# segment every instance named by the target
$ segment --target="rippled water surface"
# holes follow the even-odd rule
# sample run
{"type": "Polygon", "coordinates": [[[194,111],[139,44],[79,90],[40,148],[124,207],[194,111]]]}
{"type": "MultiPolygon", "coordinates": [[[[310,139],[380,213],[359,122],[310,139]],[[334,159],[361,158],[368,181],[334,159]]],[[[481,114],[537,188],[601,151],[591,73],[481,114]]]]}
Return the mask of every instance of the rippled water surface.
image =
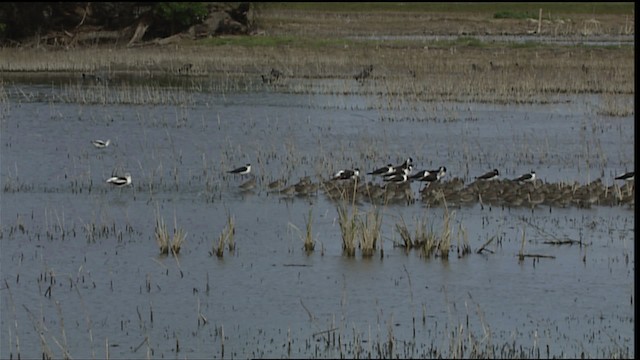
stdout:
{"type": "MultiPolygon", "coordinates": [[[[380,239],[373,257],[344,255],[337,206],[321,189],[308,196],[287,196],[267,190],[267,184],[282,177],[292,185],[307,175],[318,184],[339,169],[358,167],[364,172],[412,157],[417,170],[447,166],[444,182],[457,176],[468,185],[478,175],[497,167],[507,179],[534,170],[543,183],[588,183],[600,178],[605,187],[624,184],[613,177],[634,168],[634,117],[612,118],[597,114],[597,97],[571,97],[555,104],[511,106],[469,103],[428,104],[423,110],[381,110],[376,97],[291,95],[269,92],[242,94],[189,94],[189,106],[153,105],[82,104],[56,101],[55,88],[24,86],[8,88],[1,116],[1,299],[0,358],[41,358],[44,352],[55,357],[96,358],[397,357],[491,357],[634,357],[634,203],[616,205],[515,207],[474,203],[464,206],[433,206],[420,200],[421,183],[410,184],[414,201],[397,201],[386,205],[358,200],[354,205],[362,216],[377,209],[381,215],[380,239]],[[412,232],[420,221],[441,237],[448,213],[452,247],[447,258],[404,249],[396,225],[404,222],[412,232]],[[153,230],[161,217],[171,233],[177,227],[188,234],[178,256],[160,256],[153,230]],[[245,192],[238,187],[250,176],[233,176],[225,171],[251,162],[257,186],[245,192]],[[214,255],[230,217],[235,223],[235,249],[214,255]],[[133,186],[113,188],[105,179],[128,172],[133,176],[133,186]],[[303,234],[309,221],[316,244],[313,252],[303,250],[303,234]],[[112,140],[104,150],[92,147],[92,139],[112,140]]],[[[362,180],[383,183],[365,174],[362,180]]]]}

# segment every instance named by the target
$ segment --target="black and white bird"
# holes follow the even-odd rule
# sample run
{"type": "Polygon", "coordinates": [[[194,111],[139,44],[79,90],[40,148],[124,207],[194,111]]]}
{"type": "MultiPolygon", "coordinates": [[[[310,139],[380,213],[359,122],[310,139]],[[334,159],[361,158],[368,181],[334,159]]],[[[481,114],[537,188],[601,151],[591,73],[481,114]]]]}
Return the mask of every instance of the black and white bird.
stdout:
{"type": "Polygon", "coordinates": [[[345,169],[337,171],[332,177],[332,180],[346,180],[358,178],[360,174],[360,172],[359,168],[356,168],[352,170],[350,169],[345,169]]]}
{"type": "Polygon", "coordinates": [[[106,180],[106,182],[111,184],[117,187],[122,187],[130,185],[132,182],[131,174],[127,173],[123,176],[113,176],[106,180]]]}
{"type": "Polygon", "coordinates": [[[630,181],[634,180],[635,171],[631,171],[615,177],[616,180],[621,180],[630,181]]]}
{"type": "Polygon", "coordinates": [[[399,170],[406,169],[413,164],[413,159],[410,157],[401,164],[393,167],[395,172],[395,170],[399,170]]]}
{"type": "Polygon", "coordinates": [[[535,171],[531,171],[530,173],[524,174],[519,177],[515,179],[513,179],[513,181],[522,182],[533,182],[536,178],[536,176],[535,171]]]}
{"type": "Polygon", "coordinates": [[[385,177],[385,178],[382,180],[386,182],[397,183],[404,183],[408,181],[408,177],[406,173],[397,173],[397,174],[385,177]]]}
{"type": "Polygon", "coordinates": [[[401,175],[403,175],[407,176],[407,180],[410,175],[413,169],[413,165],[409,164],[408,166],[404,167],[400,166],[396,169],[395,167],[393,172],[384,176],[382,179],[386,181],[388,177],[389,178],[401,175]]]}
{"type": "Polygon", "coordinates": [[[477,180],[485,180],[483,181],[491,180],[495,180],[499,178],[499,172],[497,169],[493,169],[495,170],[486,173],[480,176],[476,177],[477,180]]]}
{"type": "Polygon", "coordinates": [[[96,140],[92,140],[91,143],[97,148],[104,148],[108,147],[110,143],[110,139],[105,140],[107,141],[97,139],[96,140]]]}
{"type": "Polygon", "coordinates": [[[250,173],[251,171],[251,165],[249,164],[244,165],[246,166],[242,166],[232,170],[226,172],[240,175],[245,175],[250,173]]]}
{"type": "Polygon", "coordinates": [[[395,170],[394,171],[394,166],[390,163],[383,167],[379,168],[371,172],[367,173],[369,175],[380,176],[384,176],[392,174],[395,170]]]}
{"type": "Polygon", "coordinates": [[[430,174],[430,170],[421,170],[412,175],[407,178],[410,180],[418,180],[428,176],[430,174]]]}
{"type": "Polygon", "coordinates": [[[440,166],[438,170],[424,170],[416,174],[422,175],[417,177],[413,175],[409,177],[414,180],[422,181],[427,182],[432,182],[440,180],[446,173],[446,167],[442,166],[440,166]]]}

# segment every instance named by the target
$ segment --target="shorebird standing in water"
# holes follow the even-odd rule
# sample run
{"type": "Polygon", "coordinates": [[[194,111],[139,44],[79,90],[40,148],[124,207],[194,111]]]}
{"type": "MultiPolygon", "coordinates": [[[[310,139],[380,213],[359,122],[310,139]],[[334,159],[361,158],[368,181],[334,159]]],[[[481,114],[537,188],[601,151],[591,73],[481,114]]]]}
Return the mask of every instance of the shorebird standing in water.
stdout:
{"type": "Polygon", "coordinates": [[[244,165],[246,166],[242,166],[232,170],[226,172],[233,174],[244,175],[251,173],[251,165],[249,164],[244,165]]]}
{"type": "Polygon", "coordinates": [[[131,174],[127,173],[123,176],[113,176],[106,180],[106,182],[111,184],[117,187],[122,187],[130,185],[132,182],[131,174]]]}
{"type": "Polygon", "coordinates": [[[110,143],[110,139],[108,139],[105,141],[97,139],[96,140],[92,140],[91,143],[97,148],[104,148],[108,147],[110,143]]]}

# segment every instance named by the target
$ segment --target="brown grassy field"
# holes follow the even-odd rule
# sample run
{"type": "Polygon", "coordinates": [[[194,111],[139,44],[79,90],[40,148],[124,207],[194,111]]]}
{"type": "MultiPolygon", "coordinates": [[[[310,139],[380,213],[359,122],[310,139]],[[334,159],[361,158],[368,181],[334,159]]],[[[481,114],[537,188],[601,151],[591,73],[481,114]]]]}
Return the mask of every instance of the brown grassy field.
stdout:
{"type": "Polygon", "coordinates": [[[280,91],[295,92],[345,93],[354,91],[352,87],[329,85],[311,88],[310,80],[353,80],[366,66],[374,66],[370,75],[355,91],[366,94],[385,94],[392,98],[401,97],[407,101],[457,100],[491,102],[545,102],[560,94],[602,94],[609,96],[634,93],[634,50],[633,43],[607,46],[561,45],[532,40],[520,43],[486,40],[485,35],[530,35],[540,29],[538,36],[570,39],[617,38],[634,34],[633,6],[628,3],[606,8],[592,6],[592,11],[584,7],[574,7],[577,13],[565,14],[571,8],[545,3],[522,5],[471,5],[467,8],[455,2],[447,7],[440,3],[415,4],[415,11],[406,11],[412,5],[387,3],[365,7],[369,11],[354,11],[349,2],[339,9],[327,9],[325,4],[298,3],[294,5],[273,3],[256,8],[257,33],[252,36],[232,36],[193,40],[184,39],[170,44],[132,47],[101,45],[86,48],[58,49],[42,46],[35,48],[5,48],[0,50],[0,68],[6,82],[29,73],[54,72],[75,74],[101,72],[115,76],[121,72],[151,78],[161,75],[187,75],[195,79],[220,75],[229,79],[223,90],[248,89],[264,86],[261,76],[275,68],[283,74],[275,82],[280,91]],[[531,18],[542,7],[542,22],[531,18]],[[396,39],[376,38],[383,35],[404,36],[396,39]],[[186,64],[192,64],[188,73],[180,72],[186,64]],[[424,35],[444,37],[424,39],[424,35]]]}

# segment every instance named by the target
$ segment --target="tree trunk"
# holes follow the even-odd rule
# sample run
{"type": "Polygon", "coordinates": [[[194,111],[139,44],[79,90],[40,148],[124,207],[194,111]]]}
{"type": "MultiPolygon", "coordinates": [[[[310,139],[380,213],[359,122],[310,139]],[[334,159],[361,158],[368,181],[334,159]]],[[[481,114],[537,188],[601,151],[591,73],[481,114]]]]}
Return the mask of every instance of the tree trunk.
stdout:
{"type": "Polygon", "coordinates": [[[143,38],[146,32],[150,25],[149,21],[145,19],[141,19],[138,24],[134,33],[127,46],[132,46],[143,38]]]}

